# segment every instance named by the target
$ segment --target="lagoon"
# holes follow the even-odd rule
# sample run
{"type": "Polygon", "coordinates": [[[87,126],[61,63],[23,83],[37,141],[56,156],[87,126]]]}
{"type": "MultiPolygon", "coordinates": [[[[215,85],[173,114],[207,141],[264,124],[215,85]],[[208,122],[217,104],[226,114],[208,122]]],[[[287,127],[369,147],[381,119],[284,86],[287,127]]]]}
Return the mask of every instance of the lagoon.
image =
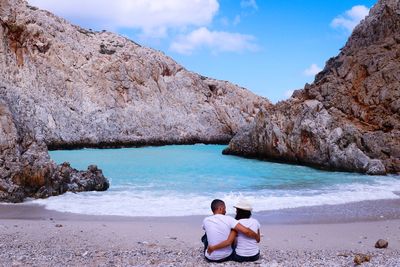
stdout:
{"type": "Polygon", "coordinates": [[[249,199],[254,205],[255,212],[308,206],[341,204],[366,200],[389,199],[399,199],[400,177],[395,175],[385,176],[370,176],[354,173],[322,171],[307,167],[247,159],[234,156],[222,155],[223,145],[191,145],[113,149],[91,149],[50,151],[50,155],[57,163],[70,162],[73,168],[86,169],[89,164],[96,164],[110,181],[111,185],[107,192],[85,192],[77,194],[69,193],[60,196],[29,201],[42,205],[51,210],[96,215],[147,216],[171,216],[204,215],[210,214],[209,204],[213,198],[221,198],[226,202],[228,214],[234,212],[232,205],[242,197],[249,199]]]}

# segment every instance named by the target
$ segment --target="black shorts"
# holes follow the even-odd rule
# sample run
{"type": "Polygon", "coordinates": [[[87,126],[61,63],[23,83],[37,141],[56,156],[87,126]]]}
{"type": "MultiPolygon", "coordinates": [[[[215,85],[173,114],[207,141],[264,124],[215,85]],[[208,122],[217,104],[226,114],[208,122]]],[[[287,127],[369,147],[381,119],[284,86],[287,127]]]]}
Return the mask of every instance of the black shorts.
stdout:
{"type": "Polygon", "coordinates": [[[225,262],[228,261],[233,261],[235,257],[236,256],[234,251],[233,250],[232,254],[225,258],[218,260],[211,260],[206,257],[205,258],[208,262],[219,263],[225,262]]]}
{"type": "Polygon", "coordinates": [[[257,253],[257,254],[253,256],[249,256],[247,257],[238,255],[235,253],[233,257],[233,260],[237,262],[251,262],[256,261],[258,260],[260,256],[260,252],[257,253]]]}

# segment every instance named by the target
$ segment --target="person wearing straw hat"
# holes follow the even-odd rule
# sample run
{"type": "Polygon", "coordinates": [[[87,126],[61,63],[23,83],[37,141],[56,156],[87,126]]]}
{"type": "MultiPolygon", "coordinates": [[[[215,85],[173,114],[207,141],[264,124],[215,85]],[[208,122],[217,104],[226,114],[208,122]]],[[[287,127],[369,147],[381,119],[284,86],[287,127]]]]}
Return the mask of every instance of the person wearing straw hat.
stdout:
{"type": "Polygon", "coordinates": [[[261,242],[260,241],[260,226],[259,222],[255,219],[251,217],[252,206],[246,199],[242,199],[234,206],[236,209],[236,215],[235,219],[242,225],[248,228],[257,233],[257,238],[252,238],[245,235],[243,233],[232,230],[228,238],[224,241],[216,245],[212,246],[208,246],[207,252],[210,256],[216,250],[229,246],[235,241],[235,237],[237,236],[236,241],[236,247],[233,256],[233,260],[239,262],[249,262],[258,260],[260,256],[260,251],[257,243],[261,242]]]}
{"type": "Polygon", "coordinates": [[[205,234],[202,238],[202,241],[206,247],[204,252],[206,260],[210,262],[223,262],[233,260],[234,252],[231,246],[232,242],[228,244],[214,248],[210,254],[207,249],[208,248],[218,244],[226,242],[225,240],[231,235],[233,235],[233,240],[235,237],[237,232],[254,239],[260,236],[258,234],[249,228],[245,227],[235,219],[229,216],[226,216],[226,207],[223,201],[218,199],[214,199],[211,204],[211,208],[213,215],[205,218],[203,221],[203,229],[205,230],[205,234]],[[231,234],[232,230],[235,234],[231,234]]]}

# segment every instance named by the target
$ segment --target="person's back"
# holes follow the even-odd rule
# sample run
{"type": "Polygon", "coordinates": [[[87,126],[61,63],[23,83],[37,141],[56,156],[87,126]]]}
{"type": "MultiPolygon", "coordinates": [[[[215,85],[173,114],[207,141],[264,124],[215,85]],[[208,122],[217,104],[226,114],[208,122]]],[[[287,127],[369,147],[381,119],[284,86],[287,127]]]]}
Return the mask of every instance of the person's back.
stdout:
{"type": "Polygon", "coordinates": [[[226,212],[226,207],[224,201],[215,198],[211,203],[211,209],[214,215],[208,217],[203,220],[203,228],[206,233],[201,239],[205,247],[205,256],[208,261],[217,262],[222,262],[232,260],[235,255],[231,245],[236,237],[236,232],[240,232],[248,236],[259,240],[259,234],[242,225],[235,219],[229,216],[225,216],[226,212]]]}
{"type": "MultiPolygon", "coordinates": [[[[257,242],[254,238],[250,238],[243,234],[239,232],[237,238],[237,245],[235,251],[236,254],[243,257],[250,257],[258,254],[259,252],[259,247],[257,242]]],[[[255,232],[258,232],[260,228],[260,224],[259,223],[256,219],[250,218],[246,218],[244,219],[240,219],[238,222],[244,226],[249,228],[255,232]]]]}
{"type": "MultiPolygon", "coordinates": [[[[234,229],[238,222],[230,216],[226,216],[221,214],[216,214],[205,218],[203,222],[203,227],[206,232],[207,236],[208,244],[211,246],[215,245],[223,241],[227,238],[231,231],[231,229],[234,229]]],[[[205,253],[205,257],[210,260],[220,260],[229,257],[233,251],[231,247],[232,246],[228,246],[223,248],[216,250],[210,255],[206,250],[205,253]]]]}

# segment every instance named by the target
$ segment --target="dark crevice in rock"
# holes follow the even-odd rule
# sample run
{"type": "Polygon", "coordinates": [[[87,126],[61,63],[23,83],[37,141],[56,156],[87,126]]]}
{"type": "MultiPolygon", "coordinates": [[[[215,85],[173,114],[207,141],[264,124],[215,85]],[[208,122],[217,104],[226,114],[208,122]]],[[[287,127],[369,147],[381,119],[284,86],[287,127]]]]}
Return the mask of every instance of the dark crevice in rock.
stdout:
{"type": "Polygon", "coordinates": [[[89,36],[95,34],[95,32],[82,28],[78,26],[76,26],[77,31],[87,36],[89,36]]]}
{"type": "Polygon", "coordinates": [[[215,94],[216,94],[217,90],[217,86],[213,84],[209,84],[208,86],[210,91],[215,94]]]}
{"type": "Polygon", "coordinates": [[[47,146],[49,150],[70,150],[88,148],[110,149],[113,148],[134,148],[150,146],[182,145],[206,144],[213,145],[228,145],[230,140],[225,138],[221,139],[208,140],[204,140],[194,138],[190,139],[187,139],[183,141],[174,141],[154,140],[132,141],[123,142],[119,141],[109,142],[99,142],[95,143],[87,142],[63,143],[61,142],[57,143],[53,142],[48,144],[47,146]]]}
{"type": "Polygon", "coordinates": [[[34,11],[38,10],[38,8],[34,6],[28,5],[27,6],[28,8],[34,11]]]}
{"type": "Polygon", "coordinates": [[[51,44],[49,43],[41,43],[39,44],[34,44],[34,46],[39,52],[44,54],[48,52],[51,46],[51,44]]]}
{"type": "Polygon", "coordinates": [[[114,49],[108,49],[104,44],[100,44],[100,48],[99,53],[103,54],[112,55],[117,51],[114,49]]]}
{"type": "Polygon", "coordinates": [[[173,72],[167,67],[169,66],[165,66],[162,70],[162,71],[161,75],[165,77],[166,76],[172,76],[173,74],[173,72]]]}

